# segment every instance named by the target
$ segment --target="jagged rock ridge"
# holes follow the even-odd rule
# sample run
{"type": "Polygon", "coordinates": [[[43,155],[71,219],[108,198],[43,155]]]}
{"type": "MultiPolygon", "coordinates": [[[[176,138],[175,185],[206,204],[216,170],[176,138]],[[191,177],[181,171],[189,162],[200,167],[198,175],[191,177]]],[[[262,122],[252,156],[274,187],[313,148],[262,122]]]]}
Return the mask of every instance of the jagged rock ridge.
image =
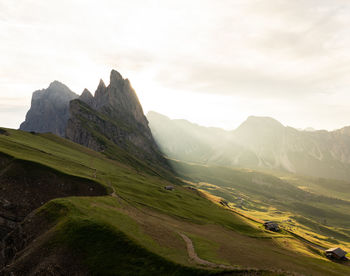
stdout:
{"type": "Polygon", "coordinates": [[[101,79],[94,96],[87,90],[77,99],[70,102],[69,110],[70,114],[66,130],[66,137],[75,142],[88,147],[97,151],[108,151],[112,145],[116,145],[136,157],[148,163],[156,164],[167,167],[167,163],[158,148],[154,140],[151,132],[148,126],[148,121],[145,116],[136,94],[128,79],[124,79],[117,71],[112,70],[110,76],[110,83],[107,87],[101,79]]]}
{"type": "Polygon", "coordinates": [[[120,148],[129,154],[149,164],[153,164],[159,165],[164,168],[169,169],[168,163],[159,150],[154,140],[151,132],[148,126],[148,121],[144,114],[140,103],[137,96],[128,79],[124,79],[118,71],[112,70],[110,76],[110,83],[107,87],[101,79],[94,96],[89,90],[84,89],[83,93],[79,96],[74,93],[66,86],[58,81],[54,81],[48,88],[34,92],[32,98],[32,105],[26,116],[26,120],[20,126],[20,130],[39,132],[39,133],[50,132],[73,141],[97,151],[103,151],[110,157],[116,157],[120,148]]]}
{"type": "Polygon", "coordinates": [[[73,92],[65,85],[57,81],[55,81],[50,84],[48,88],[36,91],[32,94],[31,108],[27,113],[25,121],[20,125],[20,129],[26,131],[33,131],[41,133],[50,132],[60,136],[65,136],[65,130],[69,115],[69,110],[68,106],[70,101],[78,97],[78,95],[73,92]]]}

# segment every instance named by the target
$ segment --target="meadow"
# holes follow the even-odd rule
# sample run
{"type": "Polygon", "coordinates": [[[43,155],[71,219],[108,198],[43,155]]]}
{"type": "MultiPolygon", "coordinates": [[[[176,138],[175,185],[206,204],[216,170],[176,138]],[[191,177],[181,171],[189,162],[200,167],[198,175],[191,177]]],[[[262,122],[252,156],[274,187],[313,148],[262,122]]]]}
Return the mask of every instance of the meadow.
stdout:
{"type": "MultiPolygon", "coordinates": [[[[113,160],[102,154],[50,134],[35,134],[6,129],[9,135],[0,135],[0,151],[15,158],[41,164],[59,171],[68,176],[73,176],[98,182],[107,188],[111,195],[98,197],[70,197],[51,200],[35,211],[35,216],[47,218],[46,236],[51,238],[46,240],[43,246],[52,250],[64,246],[82,258],[84,264],[92,272],[106,275],[129,274],[160,275],[166,271],[168,275],[204,275],[222,273],[217,270],[210,270],[195,263],[188,258],[186,246],[179,233],[183,233],[192,239],[196,251],[199,257],[217,263],[228,264],[237,268],[231,273],[248,273],[253,269],[262,275],[283,275],[291,271],[309,275],[348,275],[350,271],[348,267],[328,261],[320,252],[314,250],[287,233],[277,234],[263,229],[262,225],[210,201],[202,192],[188,188],[189,184],[184,182],[172,175],[165,178],[157,174],[155,169],[131,157],[124,151],[118,149],[113,160]],[[163,188],[167,185],[174,185],[174,191],[168,191],[163,188]]],[[[242,198],[255,188],[250,188],[243,182],[245,173],[232,176],[235,181],[241,183],[239,187],[242,198]]],[[[261,204],[257,201],[247,200],[254,208],[248,209],[258,211],[267,208],[268,203],[262,201],[267,191],[262,191],[259,197],[261,204]]],[[[209,192],[218,191],[219,196],[229,195],[229,184],[222,190],[212,186],[209,192]]],[[[282,189],[291,199],[295,186],[290,185],[286,191],[282,189]]],[[[198,176],[183,173],[183,178],[200,180],[198,176]]],[[[183,164],[173,164],[175,170],[180,171],[179,166],[188,166],[183,164]]],[[[235,204],[235,194],[226,200],[235,204]]],[[[200,177],[206,178],[204,167],[200,177]]],[[[223,173],[221,179],[231,174],[223,173]]],[[[217,183],[215,187],[225,187],[217,183]]],[[[208,174],[213,174],[209,169],[208,174]]]]}

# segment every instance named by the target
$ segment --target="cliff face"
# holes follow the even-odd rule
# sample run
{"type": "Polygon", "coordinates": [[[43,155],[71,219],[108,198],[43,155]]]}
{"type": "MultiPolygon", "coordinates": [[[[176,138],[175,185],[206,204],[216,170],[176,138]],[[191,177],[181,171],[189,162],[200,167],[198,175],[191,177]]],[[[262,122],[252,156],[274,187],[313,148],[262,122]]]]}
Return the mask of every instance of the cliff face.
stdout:
{"type": "Polygon", "coordinates": [[[69,102],[79,96],[74,93],[66,86],[58,81],[53,81],[47,89],[38,90],[33,93],[30,110],[27,113],[25,121],[20,125],[20,129],[26,131],[33,131],[41,133],[50,132],[60,136],[65,136],[65,130],[69,115],[69,102]]]}
{"type": "Polygon", "coordinates": [[[104,151],[109,157],[113,158],[122,150],[147,163],[159,165],[164,168],[169,169],[166,159],[162,155],[157,146],[148,125],[148,121],[145,116],[137,96],[128,79],[124,79],[118,71],[112,70],[110,76],[110,83],[107,87],[101,79],[94,96],[89,90],[85,89],[80,97],[71,91],[68,87],[61,83],[55,81],[46,89],[40,90],[33,93],[31,107],[26,116],[26,120],[21,124],[20,129],[27,131],[33,131],[41,133],[46,132],[51,132],[97,151],[104,151]]]}
{"type": "Polygon", "coordinates": [[[148,122],[144,114],[136,94],[129,81],[125,79],[116,71],[112,70],[110,77],[110,83],[107,87],[101,79],[94,96],[86,90],[79,98],[70,102],[69,109],[70,115],[66,130],[66,137],[75,142],[88,147],[97,151],[105,151],[106,153],[115,145],[147,163],[157,164],[164,167],[166,163],[155,142],[148,126],[148,122]]]}

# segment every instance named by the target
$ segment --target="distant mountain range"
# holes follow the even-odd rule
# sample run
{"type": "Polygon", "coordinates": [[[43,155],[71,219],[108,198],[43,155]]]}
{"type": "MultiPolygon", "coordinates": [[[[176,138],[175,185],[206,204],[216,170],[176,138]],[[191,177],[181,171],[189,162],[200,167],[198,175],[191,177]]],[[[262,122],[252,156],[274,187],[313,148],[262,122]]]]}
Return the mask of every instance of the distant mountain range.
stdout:
{"type": "Polygon", "coordinates": [[[165,116],[154,112],[149,112],[147,116],[155,139],[165,154],[170,158],[197,163],[241,167],[256,169],[281,170],[299,174],[346,180],[350,180],[350,126],[334,131],[301,131],[290,127],[286,127],[276,120],[268,117],[257,117],[251,116],[236,129],[232,131],[227,131],[222,129],[203,127],[184,120],[172,120],[165,116]]]}
{"type": "Polygon", "coordinates": [[[107,87],[101,80],[93,96],[86,88],[80,97],[62,83],[55,81],[46,89],[40,90],[33,93],[31,108],[26,115],[26,119],[20,126],[20,130],[39,132],[50,132],[105,154],[112,158],[118,157],[121,148],[139,160],[153,166],[159,166],[170,169],[162,152],[170,158],[202,164],[209,164],[267,170],[280,170],[299,174],[346,180],[350,180],[350,126],[335,131],[315,130],[311,129],[301,130],[283,126],[280,122],[272,118],[251,116],[236,129],[232,131],[227,131],[222,129],[202,127],[184,120],[172,120],[155,112],[149,112],[147,121],[136,94],[128,79],[124,79],[117,71],[112,70],[110,76],[110,83],[107,87]],[[158,144],[162,151],[158,150],[158,144]]]}

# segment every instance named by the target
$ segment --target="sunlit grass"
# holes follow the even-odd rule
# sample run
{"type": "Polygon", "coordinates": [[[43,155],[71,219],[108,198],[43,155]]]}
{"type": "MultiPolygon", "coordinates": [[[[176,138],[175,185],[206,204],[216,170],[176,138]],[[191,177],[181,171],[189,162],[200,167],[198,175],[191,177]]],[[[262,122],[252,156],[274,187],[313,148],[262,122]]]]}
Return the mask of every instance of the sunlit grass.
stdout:
{"type": "MultiPolygon", "coordinates": [[[[32,134],[20,131],[8,130],[11,136],[0,136],[0,150],[16,158],[40,163],[67,174],[90,179],[98,182],[107,187],[112,194],[113,188],[120,199],[111,196],[88,198],[74,197],[54,200],[44,205],[38,214],[45,214],[50,221],[55,224],[54,230],[57,235],[58,244],[65,244],[84,255],[88,266],[94,271],[103,271],[107,276],[109,271],[120,272],[133,271],[131,267],[115,267],[118,262],[123,256],[113,250],[119,246],[125,246],[129,250],[123,251],[126,255],[134,252],[133,258],[138,262],[142,261],[151,268],[161,265],[166,269],[175,271],[173,275],[186,275],[186,273],[209,273],[198,270],[189,270],[183,266],[195,265],[188,260],[185,244],[177,234],[182,231],[192,237],[199,256],[210,261],[239,266],[273,268],[289,264],[291,270],[308,271],[318,271],[321,275],[331,267],[336,271],[344,271],[341,267],[316,262],[317,256],[311,257],[315,252],[309,251],[308,265],[303,264],[305,254],[298,255],[298,249],[285,247],[273,241],[283,238],[285,234],[275,234],[264,230],[260,224],[222,207],[218,201],[224,193],[233,199],[231,203],[235,208],[238,199],[242,197],[247,204],[242,212],[252,207],[255,215],[259,209],[268,213],[268,205],[259,199],[254,201],[237,188],[217,186],[208,181],[199,181],[198,188],[202,189],[203,193],[186,188],[185,185],[179,185],[179,181],[170,182],[161,177],[147,173],[140,167],[140,163],[136,161],[135,166],[126,165],[117,160],[110,160],[104,155],[50,134],[32,134]],[[232,259],[227,258],[244,247],[249,248],[249,252],[232,259]],[[163,188],[167,185],[175,185],[175,191],[167,191],[163,188]],[[265,259],[263,263],[258,259],[249,259],[253,256],[260,256],[265,259]],[[215,204],[203,196],[212,194],[215,204]],[[105,268],[99,265],[108,257],[105,268]],[[252,262],[249,266],[246,259],[252,262]],[[277,265],[274,259],[279,259],[277,265]],[[287,257],[293,256],[292,261],[287,257]],[[256,243],[261,244],[257,248],[256,243]]],[[[242,175],[238,175],[235,181],[240,181],[242,175]]],[[[242,171],[243,175],[248,172],[242,171]]]]}

